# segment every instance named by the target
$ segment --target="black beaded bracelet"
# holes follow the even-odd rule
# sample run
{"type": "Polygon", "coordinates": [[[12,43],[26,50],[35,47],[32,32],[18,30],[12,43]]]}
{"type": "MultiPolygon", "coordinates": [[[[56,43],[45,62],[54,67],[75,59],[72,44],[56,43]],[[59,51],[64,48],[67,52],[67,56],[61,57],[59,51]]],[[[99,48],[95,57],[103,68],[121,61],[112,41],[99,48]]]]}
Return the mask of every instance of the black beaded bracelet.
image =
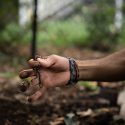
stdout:
{"type": "Polygon", "coordinates": [[[72,58],[68,58],[69,60],[70,76],[70,79],[67,84],[68,85],[75,85],[78,81],[79,76],[78,67],[75,61],[76,60],[72,58]]]}

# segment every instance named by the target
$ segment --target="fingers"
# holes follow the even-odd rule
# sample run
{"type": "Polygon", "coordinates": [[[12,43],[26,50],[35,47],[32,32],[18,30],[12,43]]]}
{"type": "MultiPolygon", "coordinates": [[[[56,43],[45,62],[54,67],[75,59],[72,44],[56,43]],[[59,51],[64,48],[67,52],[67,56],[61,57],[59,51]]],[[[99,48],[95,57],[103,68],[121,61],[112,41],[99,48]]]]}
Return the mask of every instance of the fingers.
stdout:
{"type": "Polygon", "coordinates": [[[41,59],[40,57],[37,57],[35,61],[34,59],[31,59],[28,62],[30,66],[31,66],[32,68],[39,67],[41,66],[45,68],[48,68],[55,64],[56,61],[56,55],[51,55],[51,56],[42,57],[41,59]],[[36,61],[36,60],[38,60],[36,61]]]}
{"type": "Polygon", "coordinates": [[[26,69],[28,70],[23,70],[19,73],[19,77],[22,79],[30,77],[35,76],[35,73],[33,69],[26,69]]]}
{"type": "Polygon", "coordinates": [[[33,94],[40,89],[40,86],[39,81],[36,77],[32,77],[30,81],[24,80],[20,83],[19,88],[19,90],[25,94],[26,95],[32,95],[33,94]]]}
{"type": "Polygon", "coordinates": [[[43,86],[41,89],[36,92],[32,95],[27,98],[28,102],[33,102],[38,100],[42,97],[46,90],[45,86],[44,88],[43,86]]]}
{"type": "Polygon", "coordinates": [[[28,65],[29,63],[30,67],[35,68],[36,67],[40,67],[40,62],[36,61],[32,59],[31,58],[28,62],[28,65]]]}
{"type": "Polygon", "coordinates": [[[42,66],[46,68],[48,68],[55,64],[56,60],[54,55],[50,56],[49,56],[45,58],[37,58],[37,60],[41,65],[42,66]]]}
{"type": "Polygon", "coordinates": [[[26,69],[28,70],[23,70],[19,73],[19,77],[24,80],[21,81],[21,82],[19,86],[19,90],[22,92],[26,92],[28,89],[32,87],[32,89],[34,85],[35,87],[37,83],[38,85],[38,81],[36,77],[36,74],[33,69],[26,69]],[[29,79],[26,79],[27,78],[29,79]]]}

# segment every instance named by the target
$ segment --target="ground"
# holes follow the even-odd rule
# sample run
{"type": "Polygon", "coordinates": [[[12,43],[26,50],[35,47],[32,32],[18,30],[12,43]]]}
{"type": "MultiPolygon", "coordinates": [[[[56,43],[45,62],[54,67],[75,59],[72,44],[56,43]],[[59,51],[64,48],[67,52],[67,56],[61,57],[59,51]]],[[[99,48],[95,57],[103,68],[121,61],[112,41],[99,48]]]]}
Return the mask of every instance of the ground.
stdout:
{"type": "Polygon", "coordinates": [[[95,91],[90,90],[87,88],[82,86],[77,85],[73,87],[62,88],[58,88],[52,89],[47,92],[39,103],[35,104],[29,104],[24,101],[23,101],[25,96],[21,94],[18,90],[15,90],[18,88],[12,87],[11,89],[7,89],[2,92],[1,91],[0,102],[0,125],[32,125],[101,125],[105,124],[110,125],[121,125],[125,123],[125,122],[120,119],[117,118],[119,114],[119,107],[116,102],[117,102],[117,96],[119,91],[123,88],[123,84],[121,83],[109,83],[100,83],[101,87],[95,91]]]}

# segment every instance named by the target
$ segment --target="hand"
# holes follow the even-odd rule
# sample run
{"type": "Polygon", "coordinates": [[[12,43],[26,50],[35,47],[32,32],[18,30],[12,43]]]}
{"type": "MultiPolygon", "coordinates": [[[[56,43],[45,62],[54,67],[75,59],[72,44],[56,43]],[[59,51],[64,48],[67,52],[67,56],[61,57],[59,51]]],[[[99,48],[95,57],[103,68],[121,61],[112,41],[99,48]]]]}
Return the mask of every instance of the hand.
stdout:
{"type": "MultiPolygon", "coordinates": [[[[39,65],[40,65],[39,70],[40,74],[40,78],[42,82],[42,87],[37,90],[34,94],[29,97],[28,98],[29,101],[35,101],[41,98],[39,97],[42,97],[43,93],[49,88],[54,87],[58,87],[63,86],[67,84],[70,78],[69,64],[69,60],[67,58],[56,55],[52,55],[47,57],[41,58],[37,58],[37,61],[33,60],[34,59],[29,60],[29,65],[33,68],[39,65]]],[[[36,74],[33,69],[26,69],[28,70],[24,70],[20,72],[20,77],[22,78],[26,78],[31,77],[32,81],[31,79],[31,85],[29,86],[33,86],[35,85],[35,81],[34,76],[35,78],[36,74]]]]}

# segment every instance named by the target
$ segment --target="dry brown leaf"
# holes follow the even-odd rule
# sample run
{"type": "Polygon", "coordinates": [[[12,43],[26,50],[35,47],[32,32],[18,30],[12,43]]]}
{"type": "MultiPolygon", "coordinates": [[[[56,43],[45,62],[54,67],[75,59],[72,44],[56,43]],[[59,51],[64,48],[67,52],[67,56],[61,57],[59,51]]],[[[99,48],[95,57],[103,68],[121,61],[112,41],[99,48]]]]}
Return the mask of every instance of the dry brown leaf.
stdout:
{"type": "Polygon", "coordinates": [[[92,115],[93,113],[92,109],[88,109],[87,111],[83,111],[79,112],[81,111],[77,112],[77,116],[78,115],[82,117],[87,117],[92,115]]]}
{"type": "Polygon", "coordinates": [[[58,125],[63,123],[64,119],[64,117],[59,117],[55,119],[53,120],[55,121],[51,121],[50,124],[51,125],[58,125]]]}

